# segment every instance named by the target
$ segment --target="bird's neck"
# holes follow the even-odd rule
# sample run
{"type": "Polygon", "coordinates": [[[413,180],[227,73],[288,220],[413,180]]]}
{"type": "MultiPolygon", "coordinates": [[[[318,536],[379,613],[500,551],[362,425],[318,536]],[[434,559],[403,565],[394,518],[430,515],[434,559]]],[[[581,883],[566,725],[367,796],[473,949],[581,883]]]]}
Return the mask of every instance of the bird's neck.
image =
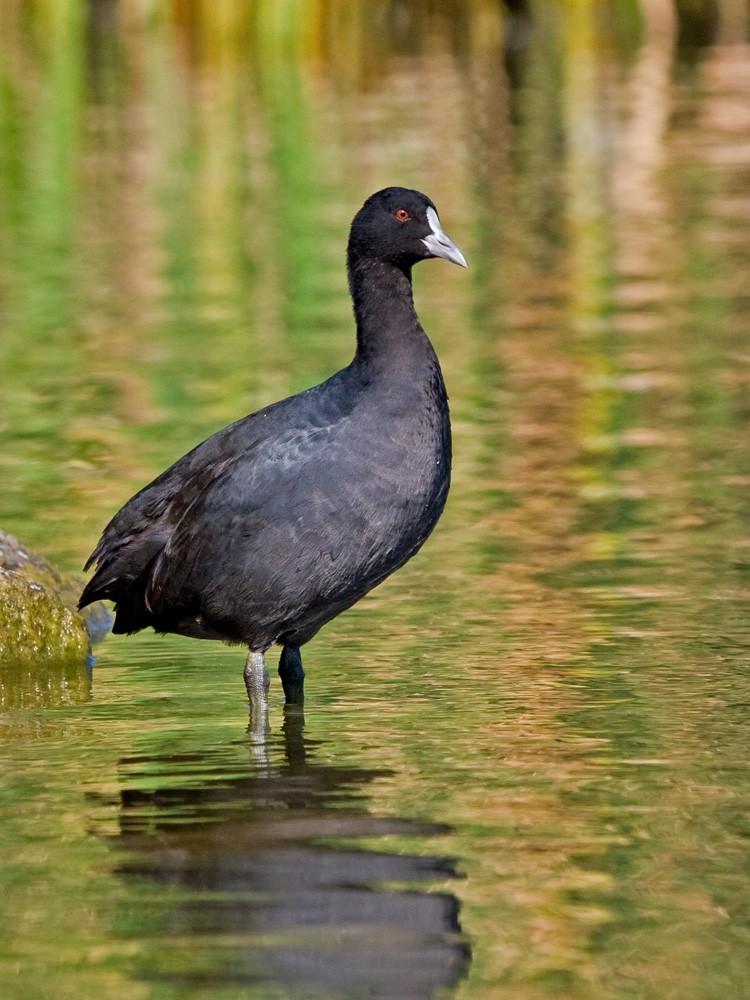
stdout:
{"type": "Polygon", "coordinates": [[[402,364],[406,357],[426,352],[432,353],[431,347],[417,316],[414,306],[410,267],[401,267],[381,261],[364,258],[349,263],[349,279],[357,330],[357,358],[361,362],[377,365],[387,362],[391,365],[402,364]]]}

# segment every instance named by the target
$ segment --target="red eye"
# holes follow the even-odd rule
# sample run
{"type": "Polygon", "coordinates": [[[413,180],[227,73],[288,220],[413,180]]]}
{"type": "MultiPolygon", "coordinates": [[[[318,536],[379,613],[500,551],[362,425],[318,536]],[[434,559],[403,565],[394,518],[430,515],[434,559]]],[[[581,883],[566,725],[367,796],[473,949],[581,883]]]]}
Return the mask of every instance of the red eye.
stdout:
{"type": "Polygon", "coordinates": [[[395,217],[401,222],[405,222],[409,220],[411,216],[410,216],[409,212],[404,209],[398,209],[395,213],[395,217]]]}

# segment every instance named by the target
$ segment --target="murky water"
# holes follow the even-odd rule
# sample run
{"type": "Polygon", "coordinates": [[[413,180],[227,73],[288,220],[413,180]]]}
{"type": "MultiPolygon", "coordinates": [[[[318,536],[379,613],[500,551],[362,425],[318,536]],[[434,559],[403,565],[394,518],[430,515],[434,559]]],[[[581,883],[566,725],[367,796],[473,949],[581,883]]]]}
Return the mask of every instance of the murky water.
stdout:
{"type": "Polygon", "coordinates": [[[245,412],[319,380],[348,361],[354,345],[342,255],[350,218],[368,193],[391,182],[424,188],[472,265],[468,273],[435,261],[414,272],[418,307],[443,361],[455,422],[455,484],[443,521],[419,557],[362,603],[326,628],[306,650],[306,713],[285,712],[275,683],[266,743],[248,735],[240,650],[170,637],[109,638],[89,671],[27,675],[3,664],[0,730],[0,995],[16,1000],[82,998],[506,998],[514,1000],[745,1000],[750,979],[750,501],[750,51],[746,0],[534,3],[144,3],[5,3],[0,38],[0,525],[69,569],[80,567],[108,517],[131,493],[202,437],[245,412]]]}

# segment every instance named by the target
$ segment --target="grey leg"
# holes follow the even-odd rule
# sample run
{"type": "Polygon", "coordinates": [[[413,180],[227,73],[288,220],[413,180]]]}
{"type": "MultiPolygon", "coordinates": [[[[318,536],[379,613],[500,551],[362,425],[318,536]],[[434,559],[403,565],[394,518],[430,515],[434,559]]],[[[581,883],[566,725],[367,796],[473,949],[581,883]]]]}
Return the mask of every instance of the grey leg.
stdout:
{"type": "Polygon", "coordinates": [[[287,704],[296,704],[300,705],[304,703],[304,679],[305,675],[303,670],[300,650],[298,646],[290,645],[285,645],[282,650],[278,670],[281,680],[287,704]]]}
{"type": "Polygon", "coordinates": [[[262,652],[250,650],[244,667],[244,678],[248,695],[250,701],[251,709],[262,706],[267,708],[270,679],[262,652]]]}
{"type": "Polygon", "coordinates": [[[251,755],[258,769],[259,774],[270,775],[270,766],[268,744],[271,730],[268,715],[268,702],[261,702],[255,704],[251,704],[247,732],[251,749],[251,755]]]}

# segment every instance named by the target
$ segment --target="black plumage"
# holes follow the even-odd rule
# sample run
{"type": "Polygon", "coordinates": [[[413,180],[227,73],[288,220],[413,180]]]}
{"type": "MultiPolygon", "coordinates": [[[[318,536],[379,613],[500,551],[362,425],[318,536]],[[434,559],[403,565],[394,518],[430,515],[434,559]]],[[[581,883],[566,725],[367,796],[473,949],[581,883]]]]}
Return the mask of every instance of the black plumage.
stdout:
{"type": "Polygon", "coordinates": [[[421,259],[439,256],[466,266],[462,254],[441,230],[434,204],[420,192],[389,187],[368,199],[353,221],[348,246],[348,272],[357,329],[357,348],[352,362],[323,383],[249,415],[209,437],[129,500],[108,524],[86,567],[95,562],[98,568],[81,595],[80,607],[105,597],[116,603],[115,633],[131,633],[151,625],[156,631],[246,644],[250,650],[244,676],[252,699],[267,689],[268,677],[262,655],[273,644],[283,645],[279,669],[288,701],[302,701],[303,675],[299,648],[327,622],[357,601],[415,553],[433,529],[445,505],[450,479],[451,443],[447,396],[438,360],[412,305],[411,267],[421,259]]]}

